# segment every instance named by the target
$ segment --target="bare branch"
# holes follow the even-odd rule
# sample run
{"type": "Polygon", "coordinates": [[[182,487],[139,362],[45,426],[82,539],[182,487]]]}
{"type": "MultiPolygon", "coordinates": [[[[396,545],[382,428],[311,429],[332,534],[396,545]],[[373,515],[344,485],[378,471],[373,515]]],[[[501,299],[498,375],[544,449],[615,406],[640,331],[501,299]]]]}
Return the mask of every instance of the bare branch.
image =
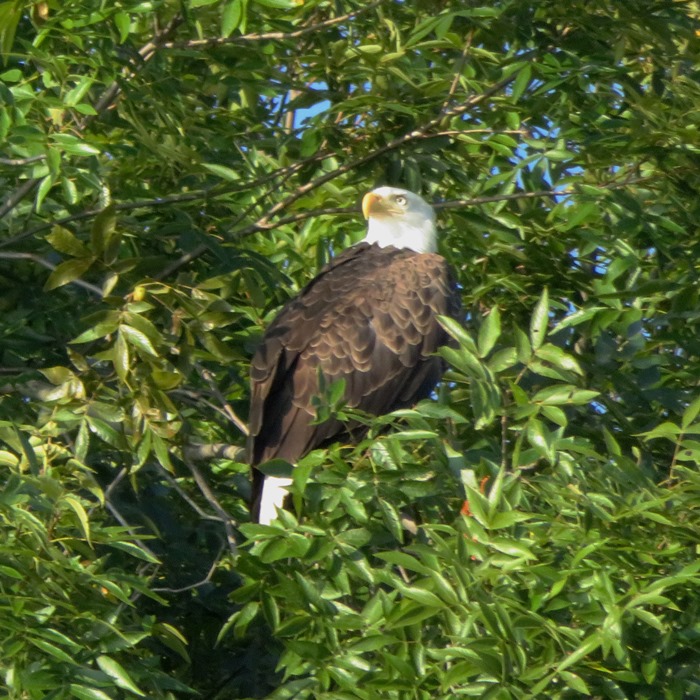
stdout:
{"type": "Polygon", "coordinates": [[[461,54],[456,63],[453,79],[440,111],[443,116],[449,111],[449,105],[454,95],[459,84],[459,80],[461,76],[473,39],[473,31],[470,32],[461,54]]]}
{"type": "Polygon", "coordinates": [[[179,588],[157,587],[150,588],[152,591],[162,593],[171,593],[175,594],[189,591],[205,585],[210,582],[222,557],[225,548],[222,547],[212,563],[208,572],[204,579],[190,585],[179,588]]]}
{"type": "MultiPolygon", "coordinates": [[[[500,201],[507,201],[521,199],[547,197],[562,197],[577,193],[577,188],[568,187],[570,188],[545,190],[477,197],[469,199],[453,200],[437,203],[433,205],[436,209],[450,209],[459,208],[500,201]]],[[[610,190],[614,190],[623,188],[631,184],[638,184],[649,180],[650,178],[628,178],[623,181],[611,182],[598,185],[599,189],[610,190]]]]}
{"type": "Polygon", "coordinates": [[[124,518],[116,507],[111,501],[111,495],[119,484],[128,475],[128,470],[123,466],[104,491],[105,505],[115,519],[124,527],[125,527],[136,543],[146,552],[155,558],[159,560],[159,558],[139,537],[132,525],[124,518]]]}
{"type": "MultiPolygon", "coordinates": [[[[151,59],[157,48],[161,45],[164,38],[168,36],[184,20],[179,16],[175,16],[166,28],[153,39],[142,47],[138,52],[142,62],[129,70],[123,79],[128,80],[136,74],[141,65],[151,59]]],[[[97,115],[88,115],[79,125],[80,129],[84,129],[89,122],[102,115],[106,110],[110,108],[121,92],[121,88],[118,82],[114,81],[103,93],[94,104],[97,115]]],[[[42,178],[32,178],[27,180],[10,195],[0,210],[0,220],[11,211],[38,185],[42,178]]]]}
{"type": "Polygon", "coordinates": [[[30,164],[41,161],[47,158],[45,154],[40,155],[18,159],[0,158],[0,165],[15,166],[22,166],[30,164]]]}
{"type": "Polygon", "coordinates": [[[219,516],[224,526],[226,533],[228,546],[232,554],[235,556],[237,552],[237,545],[233,528],[235,522],[231,515],[223,508],[200,471],[193,462],[183,457],[183,459],[193,476],[203,496],[219,516]]]}
{"type": "MultiPolygon", "coordinates": [[[[206,520],[218,522],[225,522],[219,515],[212,515],[203,510],[185,491],[171,474],[158,463],[157,467],[163,479],[168,482],[171,487],[192,509],[202,520],[206,520]]],[[[185,448],[185,452],[187,453],[189,448],[185,448]]]]}
{"type": "MultiPolygon", "coordinates": [[[[37,255],[29,253],[5,251],[7,252],[0,252],[0,259],[30,260],[50,270],[55,270],[57,266],[45,259],[37,255]]],[[[79,279],[75,279],[68,283],[81,287],[102,298],[104,292],[100,288],[92,284],[79,279]]]]}
{"type": "MultiPolygon", "coordinates": [[[[167,37],[184,21],[180,15],[176,15],[162,31],[158,32],[154,38],[139,49],[137,53],[140,59],[140,63],[132,63],[132,68],[123,76],[126,81],[134,77],[140,68],[154,56],[158,48],[164,45],[163,39],[167,37]]],[[[99,116],[111,107],[121,92],[121,85],[115,80],[104,92],[93,105],[98,115],[88,115],[81,125],[82,129],[92,120],[99,116]]]]}
{"type": "Polygon", "coordinates": [[[213,376],[206,368],[202,367],[197,363],[194,364],[196,370],[209,387],[212,393],[219,401],[225,414],[229,419],[239,430],[246,438],[249,434],[248,429],[245,423],[235,413],[217,386],[213,376]]]}
{"type": "Polygon", "coordinates": [[[289,32],[272,32],[256,33],[222,38],[218,37],[207,39],[191,40],[183,42],[168,42],[160,45],[164,48],[208,48],[223,45],[252,43],[263,41],[296,39],[304,36],[350,20],[380,5],[383,0],[377,0],[361,8],[341,16],[336,17],[289,32]]]}
{"type": "MultiPolygon", "coordinates": [[[[280,227],[325,215],[356,215],[360,212],[358,206],[325,208],[302,211],[280,218],[273,222],[268,221],[264,223],[259,221],[235,232],[237,238],[241,238],[264,231],[273,230],[280,227]]],[[[484,196],[467,199],[452,200],[434,203],[433,205],[437,210],[462,208],[500,201],[565,196],[575,193],[575,189],[567,188],[484,196]]],[[[177,260],[159,275],[157,279],[162,279],[183,265],[201,256],[209,249],[206,244],[202,244],[177,260]]],[[[643,181],[648,181],[650,178],[636,178],[618,182],[613,182],[599,185],[600,188],[609,190],[620,189],[630,184],[636,184],[643,181]]],[[[445,135],[452,132],[442,132],[438,135],[445,135]]],[[[463,134],[467,132],[460,131],[455,133],[463,134]]]]}
{"type": "Polygon", "coordinates": [[[116,507],[110,500],[106,500],[106,506],[114,518],[125,528],[126,528],[136,544],[147,553],[159,561],[160,559],[138,536],[131,524],[124,518],[116,507]]]}
{"type": "Polygon", "coordinates": [[[227,459],[235,461],[241,461],[241,454],[243,451],[241,447],[224,443],[214,443],[210,444],[193,444],[187,445],[184,449],[184,453],[187,458],[196,461],[201,461],[217,459],[227,459]]]}
{"type": "MultiPolygon", "coordinates": [[[[334,154],[327,152],[321,152],[302,160],[277,169],[254,180],[243,183],[229,183],[191,192],[177,194],[151,199],[117,203],[114,207],[115,211],[129,211],[142,208],[152,208],[165,206],[176,203],[213,199],[231,193],[251,190],[282,177],[286,178],[311,163],[334,154]]],[[[77,221],[94,217],[103,211],[102,207],[87,210],[38,225],[13,237],[0,242],[0,248],[10,247],[16,243],[58,225],[64,225],[77,221]]],[[[173,265],[175,269],[179,268],[183,263],[176,261],[173,265]]],[[[157,279],[161,279],[167,275],[161,272],[157,279]]],[[[193,257],[200,255],[206,247],[202,250],[193,257]]],[[[242,218],[238,217],[235,222],[242,218]]]]}
{"type": "Polygon", "coordinates": [[[270,219],[278,214],[309,192],[340,176],[365,164],[388,152],[395,150],[412,141],[427,137],[429,131],[439,124],[446,117],[462,114],[472,107],[482,102],[494,94],[499,92],[517,78],[520,71],[516,71],[480,94],[470,97],[462,104],[449,108],[417,129],[392,140],[384,146],[366,155],[346,163],[335,170],[324,174],[299,187],[291,194],[274,206],[269,212],[250,227],[237,232],[239,236],[269,228],[270,219]]]}
{"type": "MultiPolygon", "coordinates": [[[[202,396],[201,392],[184,389],[173,389],[170,393],[174,395],[181,396],[192,400],[193,403],[206,406],[206,407],[224,417],[227,421],[231,421],[231,419],[227,412],[222,408],[216,405],[202,396]]],[[[204,457],[191,457],[194,459],[201,459],[204,457]]]]}
{"type": "Polygon", "coordinates": [[[0,208],[0,219],[1,219],[14,209],[40,182],[40,178],[33,178],[26,181],[16,189],[13,193],[9,195],[4,204],[0,208]]]}

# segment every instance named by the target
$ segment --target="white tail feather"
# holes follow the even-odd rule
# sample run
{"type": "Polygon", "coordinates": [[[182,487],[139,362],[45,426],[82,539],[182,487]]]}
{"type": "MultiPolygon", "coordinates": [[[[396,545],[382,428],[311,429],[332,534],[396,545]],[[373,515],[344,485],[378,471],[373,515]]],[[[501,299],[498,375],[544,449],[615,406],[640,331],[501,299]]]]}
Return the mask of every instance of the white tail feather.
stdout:
{"type": "Polygon", "coordinates": [[[285,498],[288,493],[286,487],[292,484],[292,479],[287,477],[282,477],[266,476],[263,483],[262,490],[258,522],[264,525],[269,525],[277,516],[277,508],[281,509],[285,498]]]}

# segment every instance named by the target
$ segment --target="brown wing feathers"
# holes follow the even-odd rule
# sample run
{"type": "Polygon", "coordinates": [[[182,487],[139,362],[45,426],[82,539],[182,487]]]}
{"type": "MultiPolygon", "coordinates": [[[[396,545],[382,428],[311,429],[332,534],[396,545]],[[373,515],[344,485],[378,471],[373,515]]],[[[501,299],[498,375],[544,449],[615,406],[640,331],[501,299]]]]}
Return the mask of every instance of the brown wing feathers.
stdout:
{"type": "MultiPolygon", "coordinates": [[[[276,456],[293,462],[338,434],[343,426],[332,420],[320,425],[311,425],[314,415],[310,400],[318,391],[318,367],[328,381],[344,378],[346,382],[345,399],[350,406],[378,415],[412,404],[430,394],[442,372],[441,360],[432,354],[449,340],[435,318],[439,314],[455,316],[458,310],[457,294],[446,263],[439,255],[361,243],[343,253],[317,276],[298,296],[284,307],[268,330],[253,360],[251,370],[252,393],[250,419],[250,458],[253,466],[276,456]]],[[[261,478],[256,474],[253,491],[260,487],[261,478]]]]}

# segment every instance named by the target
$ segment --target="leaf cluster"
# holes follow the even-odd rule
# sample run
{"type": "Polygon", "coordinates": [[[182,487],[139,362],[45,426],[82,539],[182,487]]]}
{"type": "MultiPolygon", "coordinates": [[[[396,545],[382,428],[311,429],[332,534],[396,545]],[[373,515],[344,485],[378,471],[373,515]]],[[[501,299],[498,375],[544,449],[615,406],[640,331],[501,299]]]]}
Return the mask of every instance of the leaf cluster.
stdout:
{"type": "Polygon", "coordinates": [[[698,631],[699,393],[698,194],[700,10],[691,0],[431,2],[208,0],[102,3],[0,2],[0,325],[0,666],[10,697],[411,698],[680,698],[700,697],[698,631]],[[365,440],[312,453],[293,470],[294,509],[269,528],[248,523],[248,475],[244,459],[248,362],[261,334],[278,309],[337,251],[362,237],[358,197],[378,183],[409,187],[437,204],[443,252],[455,269],[463,298],[464,324],[444,322],[456,345],[441,351],[449,369],[433,401],[374,420],[343,407],[341,385],[330,386],[317,408],[368,425],[365,440]]]}

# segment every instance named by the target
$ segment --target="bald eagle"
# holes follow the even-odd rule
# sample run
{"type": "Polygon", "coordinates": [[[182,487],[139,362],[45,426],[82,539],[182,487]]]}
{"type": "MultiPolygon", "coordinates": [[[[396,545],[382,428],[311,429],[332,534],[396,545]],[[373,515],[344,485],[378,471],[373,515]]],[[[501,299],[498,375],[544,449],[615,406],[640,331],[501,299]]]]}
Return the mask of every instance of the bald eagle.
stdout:
{"type": "Polygon", "coordinates": [[[248,454],[253,470],[252,518],[269,525],[282,505],[291,479],[264,475],[255,467],[275,457],[294,463],[312,450],[339,438],[344,431],[344,425],[333,418],[316,425],[312,397],[319,394],[319,372],[327,383],[345,380],[345,404],[377,416],[409,406],[430,395],[443,373],[443,361],[434,352],[450,340],[436,318],[439,314],[458,318],[460,305],[455,283],[446,260],[436,253],[435,210],[415,193],[392,187],[380,187],[365,195],[361,207],[368,224],[366,239],[337,256],[293,299],[284,306],[266,332],[251,364],[251,395],[248,454]]]}

